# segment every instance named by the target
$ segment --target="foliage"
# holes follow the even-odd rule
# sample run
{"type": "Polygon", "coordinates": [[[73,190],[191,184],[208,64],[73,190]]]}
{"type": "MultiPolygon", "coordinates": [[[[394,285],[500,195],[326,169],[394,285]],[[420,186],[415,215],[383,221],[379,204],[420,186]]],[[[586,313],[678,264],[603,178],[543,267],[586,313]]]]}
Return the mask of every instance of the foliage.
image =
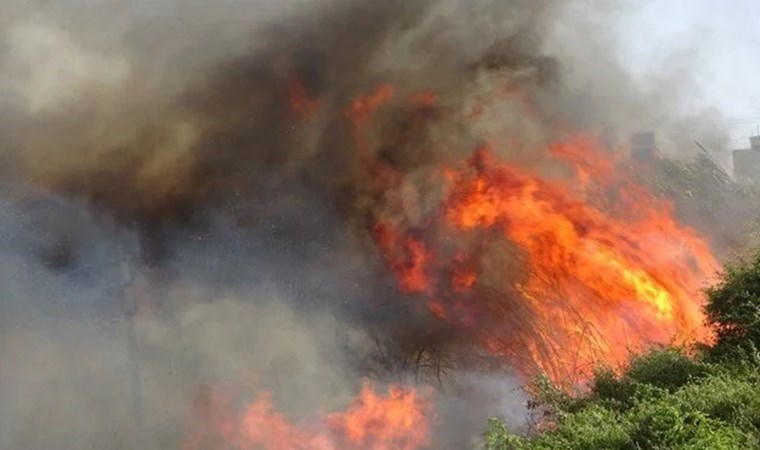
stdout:
{"type": "Polygon", "coordinates": [[[628,366],[619,373],[605,368],[598,369],[586,395],[573,397],[552,386],[546,379],[539,379],[533,385],[534,402],[530,405],[549,414],[545,421],[552,425],[547,431],[519,434],[510,433],[505,424],[496,419],[490,420],[485,442],[487,450],[601,449],[622,450],[655,449],[731,449],[760,448],[760,354],[757,350],[760,346],[760,252],[752,260],[728,266],[719,283],[708,289],[707,317],[718,333],[715,345],[699,350],[668,347],[655,349],[632,358],[628,366]]]}
{"type": "Polygon", "coordinates": [[[726,269],[719,284],[707,289],[708,303],[706,310],[708,321],[714,326],[717,336],[717,342],[713,352],[715,356],[722,356],[735,357],[737,352],[753,353],[755,349],[760,348],[760,251],[751,260],[738,264],[729,264],[726,269]]]}
{"type": "Polygon", "coordinates": [[[493,419],[486,434],[486,449],[493,450],[582,449],[586,450],[603,449],[635,450],[640,449],[727,449],[756,448],[760,443],[760,375],[755,371],[747,371],[738,377],[729,374],[729,370],[714,363],[700,362],[687,363],[688,357],[672,349],[666,349],[639,356],[624,373],[618,376],[606,369],[598,372],[588,395],[573,402],[565,401],[551,405],[559,412],[555,417],[557,424],[553,429],[534,436],[522,436],[510,433],[504,424],[493,419]],[[671,375],[664,365],[667,361],[675,361],[675,367],[682,366],[671,375]],[[569,411],[560,409],[569,406],[569,411]]]}
{"type": "Polygon", "coordinates": [[[675,348],[654,349],[644,356],[634,356],[625,375],[630,381],[648,385],[663,389],[669,392],[673,392],[690,382],[707,376],[712,368],[698,358],[691,358],[686,355],[687,349],[675,348]]]}

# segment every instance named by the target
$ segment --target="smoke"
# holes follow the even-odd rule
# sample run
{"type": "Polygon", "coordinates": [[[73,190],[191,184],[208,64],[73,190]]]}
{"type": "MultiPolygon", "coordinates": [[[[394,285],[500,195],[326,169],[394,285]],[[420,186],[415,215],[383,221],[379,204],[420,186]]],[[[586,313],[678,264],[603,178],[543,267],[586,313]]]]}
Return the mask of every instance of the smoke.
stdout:
{"type": "Polygon", "coordinates": [[[0,359],[0,448],[128,448],[133,439],[126,339],[119,294],[124,281],[114,261],[132,257],[141,312],[137,326],[149,432],[157,448],[176,448],[183,437],[198,385],[245,385],[272,392],[280,410],[293,417],[344,406],[364,377],[438,383],[453,372],[463,377],[440,400],[443,441],[458,449],[481,429],[487,415],[514,415],[517,426],[524,402],[510,380],[471,367],[471,335],[434,321],[399,293],[372,245],[369,231],[377,218],[394,217],[400,208],[410,220],[421,220],[439,192],[429,171],[468,154],[487,137],[504,144],[499,151],[534,164],[543,164],[539,149],[562,129],[604,133],[617,145],[642,128],[661,128],[672,155],[696,132],[718,146],[722,134],[708,127],[712,113],[684,114],[690,95],[687,63],[652,79],[634,78],[617,58],[615,22],[628,8],[549,0],[422,0],[418,1],[254,0],[135,2],[68,0],[55,2],[5,1],[0,7],[0,119],[2,287],[0,359]],[[390,190],[361,158],[386,163],[402,180],[390,190]],[[368,106],[385,95],[382,111],[368,106]],[[482,115],[477,124],[466,119],[474,113],[482,115]]]}
{"type": "MultiPolygon", "coordinates": [[[[291,260],[289,273],[297,280],[274,278],[285,271],[270,254],[272,246],[225,248],[222,240],[236,238],[233,230],[213,232],[217,243],[186,245],[185,256],[174,261],[178,268],[172,282],[145,273],[132,282],[130,291],[142,308],[136,322],[147,425],[153,448],[176,448],[189,431],[193,401],[202,386],[239,388],[245,395],[264,390],[274,393],[281,410],[296,417],[307,412],[343,407],[360,381],[351,368],[352,348],[365,350],[363,331],[340,321],[317,303],[333,293],[325,284],[347,296],[352,291],[324,278],[309,281],[296,279],[307,274],[305,265],[297,269],[291,260]],[[222,268],[214,257],[214,248],[229,252],[222,268]],[[308,297],[292,288],[309,289],[308,297]]],[[[109,221],[99,219],[82,205],[45,196],[34,203],[5,201],[3,212],[3,293],[0,356],[6,363],[0,373],[0,396],[3,406],[0,448],[130,448],[133,444],[133,392],[130,387],[131,365],[120,292],[124,284],[119,265],[110,264],[135,250],[137,240],[109,221]],[[61,266],[77,266],[74,270],[60,270],[61,266]]]]}
{"type": "Polygon", "coordinates": [[[617,59],[614,20],[623,7],[599,7],[586,2],[478,1],[464,8],[456,1],[384,2],[299,1],[271,2],[226,2],[211,8],[191,2],[123,5],[100,3],[85,14],[67,2],[30,9],[12,3],[5,7],[4,73],[4,156],[8,173],[21,173],[47,188],[82,198],[122,220],[159,234],[165,223],[202,221],[209,208],[228,212],[277,197],[282,189],[307,188],[333,205],[345,190],[356,190],[355,145],[347,136],[343,111],[356,96],[386,82],[403,94],[429,89],[441,93],[441,106],[424,117],[397,104],[392,114],[373,125],[377,151],[409,172],[441,158],[441,150],[428,148],[444,139],[463,139],[452,118],[480,94],[493,97],[497,85],[509,80],[524,88],[542,113],[538,121],[519,118],[523,110],[497,111],[489,123],[502,134],[518,132],[533,141],[547,135],[547,129],[559,123],[591,131],[610,131],[617,142],[625,142],[631,132],[664,124],[665,141],[684,142],[684,128],[701,120],[681,115],[689,90],[687,67],[677,67],[653,80],[634,79],[617,59]],[[287,98],[301,92],[318,106],[307,123],[298,118],[287,98]],[[587,29],[596,30],[594,40],[588,37],[587,29]]]}
{"type": "MultiPolygon", "coordinates": [[[[254,393],[265,390],[273,393],[282,411],[297,419],[309,411],[340,409],[350,398],[357,379],[346,377],[346,366],[339,358],[340,326],[333,317],[315,314],[302,319],[282,303],[251,304],[252,298],[216,298],[213,307],[194,304],[178,312],[175,323],[144,319],[138,322],[144,401],[143,412],[147,425],[146,432],[153,448],[176,448],[193,430],[192,404],[206,385],[229,390],[243,401],[254,393]]],[[[133,444],[133,393],[130,389],[125,324],[115,320],[93,325],[89,320],[60,320],[39,324],[31,330],[21,327],[10,327],[4,334],[0,356],[13,363],[3,370],[3,432],[2,448],[131,448],[133,444]]],[[[204,295],[192,288],[179,290],[184,302],[204,295]]]]}
{"type": "Polygon", "coordinates": [[[572,2],[564,10],[546,43],[546,51],[564,60],[563,73],[565,93],[557,104],[576,120],[578,125],[595,128],[603,128],[616,135],[623,145],[631,134],[648,130],[658,133],[658,146],[667,156],[681,158],[693,157],[697,150],[692,142],[697,139],[715,152],[714,156],[721,162],[727,162],[727,139],[726,130],[717,125],[720,121],[720,113],[714,109],[704,107],[704,95],[698,87],[694,76],[704,64],[704,57],[697,48],[674,50],[667,60],[668,65],[644,71],[621,59],[624,54],[619,48],[622,40],[635,40],[637,35],[647,30],[623,28],[616,26],[625,16],[635,10],[635,5],[613,2],[602,5],[592,2],[572,2]],[[594,38],[589,37],[589,30],[593,30],[594,38]]]}

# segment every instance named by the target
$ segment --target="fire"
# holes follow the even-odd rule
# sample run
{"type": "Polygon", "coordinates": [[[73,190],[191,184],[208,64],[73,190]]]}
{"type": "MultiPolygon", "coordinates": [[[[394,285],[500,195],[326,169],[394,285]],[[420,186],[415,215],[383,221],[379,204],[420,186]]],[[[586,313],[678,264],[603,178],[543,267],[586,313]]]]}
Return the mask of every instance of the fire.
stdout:
{"type": "Polygon", "coordinates": [[[357,128],[368,123],[377,109],[391,100],[395,94],[395,88],[389,84],[384,84],[377,87],[374,92],[368,95],[360,95],[353,101],[346,112],[357,128]]]}
{"type": "Polygon", "coordinates": [[[240,414],[234,414],[231,400],[222,401],[218,395],[206,400],[201,408],[196,408],[196,417],[201,425],[195,427],[184,447],[185,450],[224,448],[272,450],[344,450],[360,448],[371,450],[413,450],[425,448],[429,445],[431,406],[427,395],[416,390],[393,386],[389,387],[386,395],[378,394],[369,384],[365,384],[357,397],[347,410],[319,416],[313,420],[295,425],[274,409],[272,395],[267,392],[260,393],[240,414]]]}
{"type": "MultiPolygon", "coordinates": [[[[711,340],[711,332],[703,323],[699,288],[720,268],[707,243],[691,229],[678,223],[668,202],[658,199],[641,186],[624,160],[589,134],[570,134],[541,151],[552,166],[564,168],[562,177],[499,159],[487,144],[476,150],[466,162],[436,168],[445,192],[436,210],[422,221],[407,218],[398,198],[400,172],[384,178],[397,184],[377,183],[385,206],[370,230],[388,268],[393,272],[401,292],[423,297],[432,315],[468,329],[491,354],[503,357],[527,375],[543,372],[559,383],[575,384],[585,379],[598,363],[616,367],[626,362],[631,350],[656,343],[711,340]],[[483,258],[494,251],[508,254],[506,267],[483,266],[483,258]]],[[[368,170],[394,172],[384,163],[377,162],[368,170]]],[[[364,100],[358,104],[381,104],[364,100]]],[[[421,103],[415,96],[412,106],[421,103]]]]}
{"type": "Polygon", "coordinates": [[[430,406],[418,392],[397,387],[390,387],[386,397],[378,396],[369,386],[365,386],[353,406],[347,412],[329,415],[328,421],[333,429],[343,436],[343,440],[349,444],[349,448],[359,448],[371,450],[412,450],[426,447],[429,443],[429,432],[427,421],[430,406]]]}
{"type": "Polygon", "coordinates": [[[430,292],[432,280],[425,272],[431,256],[422,242],[409,236],[402,236],[388,223],[381,222],[376,224],[372,231],[376,241],[385,254],[387,262],[398,276],[398,283],[401,290],[408,293],[419,293],[430,292]]]}
{"type": "MultiPolygon", "coordinates": [[[[572,188],[590,183],[604,183],[597,175],[607,174],[576,165],[578,176],[569,180],[547,180],[513,165],[496,162],[486,150],[479,150],[467,166],[456,173],[445,208],[446,219],[453,228],[462,232],[497,230],[499,239],[509,240],[521,250],[529,269],[528,277],[515,288],[529,305],[531,322],[546,331],[533,337],[534,329],[523,330],[522,340],[536,339],[551,350],[532,350],[537,367],[560,379],[568,367],[590,367],[595,363],[619,364],[625,362],[630,350],[651,342],[665,342],[672,338],[710,340],[709,330],[704,326],[698,295],[699,286],[719,267],[707,245],[690,229],[680,226],[673,218],[668,207],[641,190],[630,189],[626,200],[632,213],[619,216],[610,214],[572,188]]],[[[609,162],[588,138],[580,138],[562,145],[587,156],[584,160],[609,162]]],[[[499,339],[498,329],[490,342],[494,350],[510,351],[511,340],[499,339]]]]}
{"type": "Polygon", "coordinates": [[[333,448],[326,437],[317,432],[313,432],[301,427],[297,427],[289,422],[284,416],[274,411],[270,393],[264,393],[259,395],[258,399],[248,406],[242,419],[242,435],[240,441],[244,444],[242,448],[258,448],[270,450],[327,450],[333,448]]]}
{"type": "Polygon", "coordinates": [[[365,129],[372,119],[378,109],[392,100],[396,92],[393,86],[386,84],[381,84],[371,94],[361,95],[354,99],[349,106],[345,109],[344,114],[350,122],[352,135],[361,158],[367,157],[369,145],[370,145],[364,133],[365,129]]]}

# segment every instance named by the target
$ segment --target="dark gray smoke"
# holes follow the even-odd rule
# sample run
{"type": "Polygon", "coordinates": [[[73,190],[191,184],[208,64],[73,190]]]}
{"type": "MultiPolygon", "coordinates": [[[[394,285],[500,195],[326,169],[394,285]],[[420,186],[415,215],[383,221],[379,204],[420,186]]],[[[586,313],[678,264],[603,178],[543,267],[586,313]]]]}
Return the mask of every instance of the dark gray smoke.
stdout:
{"type": "MultiPolygon", "coordinates": [[[[369,239],[370,226],[389,209],[381,181],[362,161],[379,161],[404,178],[402,184],[427,193],[426,174],[437,165],[467,156],[485,137],[514,138],[518,145],[496,150],[528,159],[561,128],[607,133],[617,143],[639,128],[663,124],[669,142],[683,142],[685,124],[705,121],[682,115],[681,93],[670,88],[687,84],[688,79],[634,80],[616,59],[614,23],[625,8],[597,8],[592,2],[543,0],[422,0],[414,1],[268,0],[88,2],[81,0],[35,3],[11,0],[0,5],[0,121],[2,282],[0,306],[0,448],[130,448],[134,440],[128,354],[120,293],[124,280],[115,261],[128,259],[136,273],[141,312],[137,321],[148,436],[154,448],[177,448],[186,434],[193,398],[199,386],[254,381],[257,388],[271,390],[281,410],[293,417],[342,406],[364,377],[445,385],[448,375],[454,380],[442,396],[437,447],[460,448],[480,431],[488,414],[520,416],[524,402],[502,378],[471,362],[470,335],[437,322],[398,292],[369,239]],[[383,85],[393,86],[394,94],[377,112],[358,140],[347,112],[355,99],[370,95],[383,85]],[[517,86],[524,97],[494,101],[506,86],[517,86]],[[486,118],[471,127],[465,117],[481,106],[486,118]],[[408,100],[429,91],[438,94],[435,103],[408,100]],[[501,395],[508,400],[484,404],[482,398],[501,395]]],[[[420,199],[410,210],[424,210],[429,199],[420,199]]]]}

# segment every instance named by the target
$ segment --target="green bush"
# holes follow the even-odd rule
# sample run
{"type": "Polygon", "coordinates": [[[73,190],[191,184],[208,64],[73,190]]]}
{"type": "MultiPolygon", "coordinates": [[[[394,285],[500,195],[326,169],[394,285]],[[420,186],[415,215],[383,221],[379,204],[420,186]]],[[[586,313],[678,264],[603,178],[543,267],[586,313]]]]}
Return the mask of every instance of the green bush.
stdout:
{"type": "Polygon", "coordinates": [[[690,382],[707,376],[710,372],[710,367],[698,359],[687,356],[684,349],[672,348],[664,348],[654,350],[646,354],[633,357],[626,373],[626,378],[632,381],[657,387],[673,392],[690,382]]]}
{"type": "Polygon", "coordinates": [[[730,424],[760,439],[760,384],[756,376],[738,377],[726,374],[722,374],[708,378],[702,383],[686,386],[673,401],[682,408],[701,411],[710,417],[730,424]]]}
{"type": "Polygon", "coordinates": [[[707,289],[708,303],[706,309],[707,321],[715,328],[717,341],[713,349],[713,355],[725,359],[736,359],[737,356],[754,353],[756,348],[760,348],[760,252],[757,252],[750,261],[737,264],[729,264],[722,276],[721,280],[718,284],[707,289]]]}
{"type": "Polygon", "coordinates": [[[486,437],[487,450],[588,449],[634,450],[643,449],[737,449],[760,448],[760,384],[757,380],[732,378],[722,373],[697,378],[670,393],[664,388],[633,381],[621,382],[622,378],[630,380],[628,373],[617,379],[604,374],[604,381],[595,386],[625,386],[622,390],[613,390],[613,396],[595,389],[589,394],[583,407],[574,412],[561,415],[555,428],[536,436],[520,436],[509,433],[504,424],[495,419],[491,421],[486,437]]]}
{"type": "Polygon", "coordinates": [[[517,436],[508,432],[504,424],[495,419],[491,420],[489,429],[486,434],[486,450],[508,450],[559,449],[576,450],[599,449],[633,449],[628,431],[629,426],[621,416],[614,412],[602,407],[592,405],[576,413],[568,415],[558,428],[534,438],[517,436]]]}
{"type": "Polygon", "coordinates": [[[682,408],[671,397],[666,397],[659,402],[641,404],[637,410],[631,413],[630,421],[633,425],[629,432],[632,448],[641,449],[663,450],[668,449],[734,449],[745,448],[749,440],[745,433],[728,423],[711,418],[702,411],[682,408]]]}

